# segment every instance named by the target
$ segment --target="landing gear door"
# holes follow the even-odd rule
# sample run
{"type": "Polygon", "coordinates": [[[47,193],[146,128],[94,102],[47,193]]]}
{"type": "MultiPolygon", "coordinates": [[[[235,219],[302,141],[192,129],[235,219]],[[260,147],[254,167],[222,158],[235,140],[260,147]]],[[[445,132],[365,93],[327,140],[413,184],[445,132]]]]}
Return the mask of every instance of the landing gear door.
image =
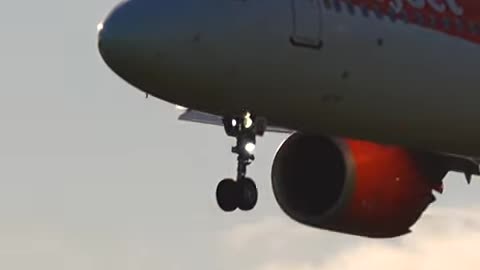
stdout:
{"type": "Polygon", "coordinates": [[[320,0],[291,0],[293,30],[290,41],[293,45],[319,49],[322,45],[321,32],[322,32],[321,17],[321,7],[319,3],[320,0]]]}

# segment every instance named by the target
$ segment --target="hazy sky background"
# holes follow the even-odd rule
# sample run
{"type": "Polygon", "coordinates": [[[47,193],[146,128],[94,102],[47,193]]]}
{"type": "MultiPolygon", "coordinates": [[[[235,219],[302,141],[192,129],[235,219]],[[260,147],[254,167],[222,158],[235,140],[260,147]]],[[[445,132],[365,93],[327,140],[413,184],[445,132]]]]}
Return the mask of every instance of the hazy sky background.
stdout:
{"type": "Polygon", "coordinates": [[[177,121],[178,112],[169,104],[153,98],[148,99],[118,78],[102,62],[96,50],[96,25],[118,1],[108,0],[62,1],[58,0],[32,1],[5,1],[0,13],[1,46],[0,135],[0,269],[92,270],[103,269],[121,270],[126,269],[290,270],[349,269],[445,269],[479,269],[478,250],[480,243],[480,186],[477,182],[468,187],[460,174],[450,174],[446,180],[446,192],[422,220],[413,234],[396,240],[370,240],[311,229],[291,221],[282,213],[274,200],[270,186],[270,167],[276,148],[286,136],[270,134],[259,140],[256,163],[250,168],[250,174],[258,181],[260,200],[255,212],[226,214],[218,210],[214,198],[216,183],[223,178],[235,175],[235,157],[228,151],[233,141],[225,136],[222,129],[177,121]]]}

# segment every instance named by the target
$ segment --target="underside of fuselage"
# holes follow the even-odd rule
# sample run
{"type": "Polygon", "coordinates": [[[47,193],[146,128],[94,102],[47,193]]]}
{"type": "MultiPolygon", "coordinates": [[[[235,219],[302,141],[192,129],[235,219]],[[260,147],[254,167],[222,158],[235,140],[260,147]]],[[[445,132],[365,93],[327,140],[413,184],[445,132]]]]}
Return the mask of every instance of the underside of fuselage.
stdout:
{"type": "Polygon", "coordinates": [[[165,1],[129,0],[118,7],[104,23],[99,42],[102,56],[113,71],[140,90],[171,103],[218,115],[232,115],[248,110],[266,118],[277,125],[304,132],[356,138],[434,151],[480,156],[480,129],[476,124],[480,118],[478,106],[480,80],[476,73],[480,66],[480,50],[475,42],[401,20],[394,20],[343,1],[334,1],[336,5],[326,6],[327,1],[275,0],[245,1],[191,0],[165,1]]]}

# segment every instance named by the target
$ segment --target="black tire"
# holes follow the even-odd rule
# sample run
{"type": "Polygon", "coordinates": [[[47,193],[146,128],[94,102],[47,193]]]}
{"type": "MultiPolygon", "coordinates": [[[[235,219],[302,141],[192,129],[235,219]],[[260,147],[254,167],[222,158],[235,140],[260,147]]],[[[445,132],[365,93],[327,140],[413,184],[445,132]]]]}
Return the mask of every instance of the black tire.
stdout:
{"type": "Polygon", "coordinates": [[[235,210],[238,206],[238,185],[234,180],[230,179],[224,179],[218,184],[216,192],[216,197],[218,206],[225,212],[231,212],[235,210]]]}
{"type": "Polygon", "coordinates": [[[248,178],[244,178],[244,179],[239,180],[237,184],[238,185],[237,190],[238,188],[238,208],[243,211],[249,211],[253,209],[257,203],[258,197],[258,191],[255,183],[252,179],[248,178]]]}

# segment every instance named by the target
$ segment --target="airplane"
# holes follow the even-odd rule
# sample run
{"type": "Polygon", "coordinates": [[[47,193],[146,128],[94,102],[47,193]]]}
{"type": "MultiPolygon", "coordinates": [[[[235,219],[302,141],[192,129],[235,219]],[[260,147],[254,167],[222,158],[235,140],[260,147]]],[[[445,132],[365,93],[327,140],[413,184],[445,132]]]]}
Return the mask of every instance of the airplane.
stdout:
{"type": "Polygon", "coordinates": [[[217,186],[216,197],[219,207],[226,212],[252,210],[257,202],[258,194],[255,182],[247,175],[247,166],[253,163],[257,137],[269,132],[280,132],[290,134],[276,152],[271,173],[273,192],[280,207],[290,218],[305,225],[336,232],[373,238],[390,238],[407,234],[429,205],[436,200],[434,194],[443,192],[443,179],[449,171],[465,173],[467,181],[480,174],[480,72],[480,2],[472,0],[169,0],[126,0],[117,5],[98,26],[98,47],[101,57],[113,72],[140,91],[175,105],[187,108],[180,116],[180,120],[223,126],[227,135],[236,138],[236,145],[232,149],[238,160],[237,177],[223,179],[217,186]]]}

